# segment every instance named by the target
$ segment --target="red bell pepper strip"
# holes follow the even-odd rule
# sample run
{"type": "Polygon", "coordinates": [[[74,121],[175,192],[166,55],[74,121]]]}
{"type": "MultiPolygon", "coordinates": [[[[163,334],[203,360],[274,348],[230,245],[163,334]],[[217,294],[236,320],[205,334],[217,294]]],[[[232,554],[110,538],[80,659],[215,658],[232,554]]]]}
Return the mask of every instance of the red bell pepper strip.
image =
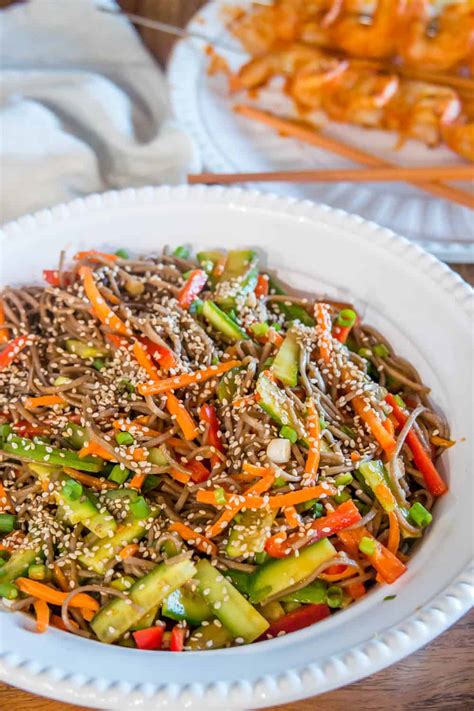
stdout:
{"type": "Polygon", "coordinates": [[[282,531],[273,535],[266,539],[265,546],[265,552],[269,555],[274,558],[282,558],[288,555],[293,552],[288,545],[286,532],[282,531]]]}
{"type": "Polygon", "coordinates": [[[159,364],[162,369],[166,372],[173,368],[176,368],[177,364],[175,357],[171,350],[160,344],[158,344],[146,337],[140,337],[138,340],[144,345],[149,355],[159,364]]]}
{"type": "MultiPolygon", "coordinates": [[[[214,405],[205,402],[200,409],[200,417],[203,423],[208,426],[207,443],[218,451],[223,452],[224,448],[223,447],[217,414],[214,405]]],[[[211,465],[213,468],[219,464],[221,460],[217,455],[213,454],[211,457],[211,465]]]]}
{"type": "Polygon", "coordinates": [[[181,307],[187,310],[206,285],[208,276],[202,269],[196,269],[192,270],[186,282],[178,294],[178,301],[181,307]]]}
{"type": "Polygon", "coordinates": [[[283,633],[287,634],[302,629],[322,620],[330,615],[330,608],[325,604],[307,604],[272,622],[267,630],[258,640],[261,641],[279,636],[283,633]]]}
{"type": "MultiPolygon", "coordinates": [[[[43,272],[43,278],[46,282],[52,286],[57,287],[61,286],[58,270],[45,269],[43,272]]],[[[73,276],[72,272],[62,272],[63,281],[63,285],[67,286],[71,284],[73,280],[73,276]]]]}
{"type": "Polygon", "coordinates": [[[372,536],[372,534],[363,526],[347,531],[342,531],[337,535],[347,548],[355,550],[357,546],[357,550],[362,538],[368,538],[375,543],[374,553],[365,554],[368,559],[373,566],[386,583],[394,583],[406,570],[406,566],[382,544],[372,536]]]}
{"type": "Polygon", "coordinates": [[[8,345],[0,352],[0,372],[9,367],[18,354],[26,347],[30,345],[33,337],[29,335],[20,335],[8,343],[8,345]]]}
{"type": "Polygon", "coordinates": [[[165,627],[164,623],[144,629],[138,630],[132,633],[138,649],[147,650],[152,650],[161,649],[165,627]]]}
{"type": "Polygon", "coordinates": [[[23,437],[32,438],[36,436],[45,435],[51,431],[48,428],[39,424],[37,425],[26,420],[19,420],[12,424],[12,428],[15,433],[23,437]]]}
{"type": "MultiPolygon", "coordinates": [[[[434,496],[441,496],[449,489],[435,467],[430,457],[426,452],[416,434],[411,429],[406,436],[406,442],[412,452],[417,469],[421,472],[426,485],[430,493],[434,496]]],[[[408,418],[396,401],[393,395],[389,393],[384,400],[392,407],[393,414],[398,423],[402,428],[408,418]]]]}
{"type": "Polygon", "coordinates": [[[201,483],[206,481],[210,478],[211,474],[208,468],[203,465],[200,461],[196,460],[192,460],[182,465],[189,470],[191,478],[194,483],[201,483]]]}
{"type": "Polygon", "coordinates": [[[173,627],[171,632],[170,641],[170,651],[175,652],[182,652],[184,648],[184,644],[186,636],[187,628],[188,627],[178,624],[173,627]]]}
{"type": "Polygon", "coordinates": [[[263,274],[258,275],[257,283],[254,290],[255,295],[257,298],[261,298],[267,296],[269,292],[269,279],[267,275],[263,274]]]}

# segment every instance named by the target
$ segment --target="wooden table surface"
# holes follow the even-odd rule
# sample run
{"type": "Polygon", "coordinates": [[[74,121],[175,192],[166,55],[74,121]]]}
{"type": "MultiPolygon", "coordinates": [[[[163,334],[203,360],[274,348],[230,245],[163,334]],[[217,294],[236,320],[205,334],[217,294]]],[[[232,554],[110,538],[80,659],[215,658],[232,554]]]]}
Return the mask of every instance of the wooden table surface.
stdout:
{"type": "MultiPolygon", "coordinates": [[[[429,645],[402,661],[374,675],[346,687],[306,700],[275,707],[273,711],[312,711],[317,708],[321,711],[344,711],[348,707],[373,711],[389,706],[395,711],[407,709],[414,711],[425,709],[432,711],[455,711],[474,708],[474,613],[473,610],[455,625],[429,645]]],[[[200,0],[118,0],[125,10],[183,26],[196,10],[205,3],[200,0]]],[[[0,711],[85,711],[84,707],[74,706],[42,698],[0,683],[0,711]]],[[[143,30],[141,34],[145,42],[160,62],[165,62],[173,42],[171,38],[149,30],[143,30]]],[[[474,285],[474,266],[451,265],[465,280],[474,285]]],[[[10,0],[0,0],[0,7],[9,4],[10,0]]]]}

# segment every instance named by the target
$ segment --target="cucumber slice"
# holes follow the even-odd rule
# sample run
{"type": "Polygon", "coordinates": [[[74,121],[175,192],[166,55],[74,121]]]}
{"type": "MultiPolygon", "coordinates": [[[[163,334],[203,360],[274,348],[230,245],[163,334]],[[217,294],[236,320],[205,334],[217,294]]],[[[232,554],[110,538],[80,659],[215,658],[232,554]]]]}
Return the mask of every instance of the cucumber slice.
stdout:
{"type": "Polygon", "coordinates": [[[30,565],[35,563],[37,559],[42,558],[41,550],[38,548],[31,548],[14,551],[8,561],[0,569],[0,583],[8,583],[13,582],[17,578],[25,575],[30,565]]]}
{"type": "Polygon", "coordinates": [[[112,643],[119,638],[153,608],[161,604],[164,598],[192,578],[196,571],[196,567],[191,561],[186,559],[173,564],[161,563],[154,568],[146,575],[138,579],[130,590],[129,599],[116,598],[101,608],[90,623],[92,628],[100,641],[106,643],[112,643]]]}
{"type": "Polygon", "coordinates": [[[197,564],[196,578],[198,582],[198,590],[210,604],[215,615],[236,639],[240,638],[249,643],[261,636],[270,625],[267,621],[238,591],[219,571],[206,560],[202,559],[197,564]]]}
{"type": "Polygon", "coordinates": [[[255,251],[251,250],[233,250],[228,253],[224,270],[219,281],[223,282],[231,280],[245,275],[255,267],[257,262],[257,255],[255,251]]]}
{"type": "Polygon", "coordinates": [[[104,461],[96,457],[87,457],[80,458],[76,452],[71,450],[53,449],[50,445],[37,442],[10,434],[3,442],[2,449],[13,457],[22,460],[36,462],[43,464],[63,467],[68,466],[83,471],[95,473],[99,472],[104,467],[104,461]]]}
{"type": "Polygon", "coordinates": [[[194,631],[186,643],[185,648],[194,651],[223,648],[231,645],[233,641],[231,633],[221,624],[214,624],[218,621],[215,620],[208,625],[199,627],[194,631]]]}
{"type": "Polygon", "coordinates": [[[158,613],[160,605],[155,605],[129,629],[133,631],[144,629],[146,629],[152,626],[158,613]]]}
{"type": "Polygon", "coordinates": [[[280,595],[284,596],[285,590],[306,579],[321,565],[335,556],[337,552],[329,540],[326,538],[299,550],[299,556],[294,555],[284,558],[268,562],[253,574],[250,592],[250,600],[254,603],[263,603],[280,595]]]}
{"type": "Polygon", "coordinates": [[[260,397],[259,405],[268,414],[281,426],[286,425],[292,427],[297,433],[299,439],[304,439],[306,434],[301,423],[292,411],[291,401],[284,391],[277,386],[268,376],[262,373],[257,380],[256,391],[260,397]]]}
{"type": "Polygon", "coordinates": [[[240,373],[243,370],[240,366],[232,369],[223,375],[219,381],[217,388],[217,396],[220,402],[224,402],[230,403],[234,398],[238,388],[238,385],[236,381],[240,373]]]}
{"type": "Polygon", "coordinates": [[[108,351],[104,349],[99,348],[92,346],[88,346],[84,341],[73,339],[66,339],[66,350],[71,353],[76,354],[80,357],[84,359],[95,358],[100,358],[108,356],[108,351]]]}
{"type": "Polygon", "coordinates": [[[203,307],[202,313],[204,317],[208,322],[212,326],[230,340],[233,341],[247,340],[248,338],[247,334],[223,311],[215,304],[210,301],[205,301],[203,307]]]}
{"type": "Polygon", "coordinates": [[[300,351],[300,347],[296,338],[296,334],[290,331],[285,338],[279,350],[271,367],[271,370],[277,379],[290,387],[296,387],[298,380],[299,359],[300,351]]]}
{"type": "Polygon", "coordinates": [[[191,625],[199,625],[204,621],[211,619],[213,616],[211,609],[203,597],[184,588],[182,588],[175,591],[165,599],[162,608],[162,615],[178,621],[184,620],[191,625]]]}
{"type": "MultiPolygon", "coordinates": [[[[275,302],[274,305],[285,315],[287,320],[297,320],[306,326],[311,327],[315,325],[315,321],[310,315],[302,306],[293,304],[288,305],[283,302],[275,302]]],[[[287,292],[271,277],[269,277],[269,292],[280,295],[285,295],[287,292]]]]}
{"type": "Polygon", "coordinates": [[[226,547],[226,555],[231,558],[235,558],[245,555],[255,553],[260,553],[264,550],[265,542],[270,534],[270,529],[277,511],[254,510],[250,510],[237,514],[232,525],[226,547]]]}

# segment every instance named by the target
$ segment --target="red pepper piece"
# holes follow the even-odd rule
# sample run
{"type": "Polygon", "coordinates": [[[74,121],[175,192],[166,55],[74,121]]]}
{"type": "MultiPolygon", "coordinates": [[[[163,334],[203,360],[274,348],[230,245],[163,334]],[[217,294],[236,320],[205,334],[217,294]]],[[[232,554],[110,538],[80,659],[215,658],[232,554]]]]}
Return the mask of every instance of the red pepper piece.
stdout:
{"type": "Polygon", "coordinates": [[[256,298],[261,298],[267,296],[269,291],[269,281],[268,276],[263,274],[259,274],[258,277],[256,286],[254,291],[256,298]]]}
{"type": "Polygon", "coordinates": [[[152,650],[161,649],[163,639],[163,635],[165,630],[165,625],[161,624],[152,627],[136,631],[132,633],[135,641],[138,648],[144,650],[152,650]]]}
{"type": "Polygon", "coordinates": [[[207,282],[208,276],[202,269],[194,269],[190,274],[186,282],[178,294],[178,301],[181,307],[187,310],[203,289],[207,282]]]}
{"type": "MultiPolygon", "coordinates": [[[[441,477],[434,465],[430,457],[426,452],[416,434],[411,429],[406,437],[406,442],[412,452],[417,469],[422,473],[426,486],[432,495],[437,497],[443,495],[449,489],[441,477]]],[[[408,418],[396,401],[393,395],[389,393],[384,400],[392,407],[394,415],[399,425],[403,427],[408,418]]]]}
{"type": "Polygon", "coordinates": [[[26,420],[19,420],[12,424],[12,428],[15,433],[23,437],[32,438],[36,436],[44,435],[48,434],[50,430],[46,427],[40,425],[36,425],[26,420]]]}
{"type": "MultiPolygon", "coordinates": [[[[208,433],[207,440],[209,445],[214,447],[218,451],[223,452],[224,448],[222,442],[220,429],[216,411],[214,405],[205,402],[200,409],[200,418],[208,427],[208,433]]],[[[211,466],[213,467],[219,464],[221,460],[217,455],[211,455],[211,466]]]]}
{"type": "MultiPolygon", "coordinates": [[[[43,278],[46,282],[52,286],[57,287],[61,286],[59,278],[59,274],[58,270],[45,269],[43,272],[43,278]]],[[[73,283],[73,276],[72,272],[62,272],[63,280],[63,285],[67,286],[73,283]]]]}
{"type": "Polygon", "coordinates": [[[32,336],[26,335],[21,335],[9,342],[0,354],[0,371],[6,369],[23,349],[31,344],[32,336]]]}
{"type": "Polygon", "coordinates": [[[269,555],[274,558],[284,558],[292,552],[288,545],[287,538],[286,534],[282,531],[271,536],[266,540],[265,545],[265,552],[269,555]]]}
{"type": "Polygon", "coordinates": [[[182,463],[185,468],[188,469],[192,480],[195,483],[201,483],[206,481],[211,477],[211,472],[200,461],[196,460],[192,460],[186,463],[182,463]]]}
{"type": "Polygon", "coordinates": [[[171,632],[170,641],[170,651],[175,652],[179,652],[183,651],[184,647],[185,638],[186,638],[187,627],[178,624],[173,627],[171,632]]]}
{"type": "Polygon", "coordinates": [[[288,633],[300,630],[322,620],[330,615],[330,608],[325,604],[307,604],[272,622],[270,626],[266,631],[259,639],[261,641],[267,639],[276,637],[283,632],[288,633]]]}
{"type": "Polygon", "coordinates": [[[177,366],[176,360],[171,350],[160,344],[155,343],[150,339],[146,337],[140,337],[139,340],[145,347],[150,356],[156,361],[165,372],[167,372],[171,369],[177,366]]]}

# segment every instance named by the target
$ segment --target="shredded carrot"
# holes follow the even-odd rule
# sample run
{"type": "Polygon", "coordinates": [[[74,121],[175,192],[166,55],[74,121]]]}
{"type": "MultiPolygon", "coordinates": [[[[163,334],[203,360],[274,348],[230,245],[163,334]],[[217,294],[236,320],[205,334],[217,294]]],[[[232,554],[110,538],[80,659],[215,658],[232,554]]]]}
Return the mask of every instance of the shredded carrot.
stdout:
{"type": "Polygon", "coordinates": [[[120,550],[119,554],[118,554],[121,559],[124,560],[129,557],[134,556],[135,556],[139,549],[139,545],[137,543],[133,543],[126,546],[120,550]]]}
{"type": "Polygon", "coordinates": [[[50,617],[50,609],[47,603],[42,599],[36,599],[33,604],[35,612],[36,618],[36,631],[39,633],[44,633],[48,629],[50,617]]]}
{"type": "Polygon", "coordinates": [[[16,358],[22,350],[31,345],[34,337],[30,334],[18,336],[7,343],[0,353],[0,372],[8,368],[16,358]]]}
{"type": "Polygon", "coordinates": [[[283,513],[288,524],[289,528],[297,528],[302,525],[302,521],[294,506],[289,506],[282,509],[283,513]]]}
{"type": "Polygon", "coordinates": [[[450,448],[451,447],[456,443],[454,440],[449,440],[444,438],[437,435],[432,435],[430,438],[431,443],[435,446],[438,447],[450,448]]]}
{"type": "Polygon", "coordinates": [[[64,472],[77,481],[86,486],[99,491],[106,489],[116,489],[118,486],[115,482],[93,476],[69,467],[64,467],[64,472]]]}
{"type": "Polygon", "coordinates": [[[393,423],[390,417],[387,417],[382,423],[388,433],[393,437],[394,437],[395,432],[395,428],[393,423]]]}
{"type": "MultiPolygon", "coordinates": [[[[45,584],[19,576],[15,581],[17,586],[22,592],[54,605],[61,606],[69,593],[62,592],[45,584]]],[[[86,593],[79,593],[71,599],[70,606],[96,611],[99,609],[100,605],[96,600],[86,593]]]]}
{"type": "Polygon", "coordinates": [[[331,360],[332,348],[331,321],[329,305],[324,303],[319,302],[315,304],[314,313],[317,324],[316,328],[318,337],[318,342],[321,358],[328,364],[331,360]]]}
{"type": "Polygon", "coordinates": [[[12,502],[2,482],[0,480],[0,513],[11,512],[13,508],[12,502]]]}
{"type": "MultiPolygon", "coordinates": [[[[263,491],[258,491],[258,487],[262,488],[264,487],[268,488],[270,478],[259,482],[248,489],[242,494],[230,494],[226,503],[227,511],[240,504],[239,508],[259,509],[264,507],[277,508],[282,508],[299,504],[312,499],[337,494],[337,489],[328,485],[320,485],[290,492],[285,494],[264,497],[257,495],[263,491]]],[[[209,504],[216,506],[220,505],[217,501],[215,495],[215,491],[204,489],[200,489],[196,495],[197,502],[209,504]]]]}
{"type": "Polygon", "coordinates": [[[147,475],[142,473],[136,473],[132,478],[129,483],[130,488],[141,490],[142,487],[147,475]]]}
{"type": "Polygon", "coordinates": [[[117,256],[113,254],[107,253],[102,252],[94,250],[88,250],[86,251],[80,251],[74,255],[74,259],[78,261],[86,259],[92,262],[102,263],[100,258],[108,260],[112,262],[117,260],[117,256]]]}
{"type": "Polygon", "coordinates": [[[82,608],[81,607],[80,612],[85,620],[87,621],[91,621],[95,615],[95,614],[96,613],[91,610],[82,608]]]}
{"type": "Polygon", "coordinates": [[[191,477],[189,474],[184,473],[177,469],[172,468],[169,473],[176,481],[183,484],[187,484],[190,481],[191,477]]]}
{"type": "Polygon", "coordinates": [[[396,555],[399,547],[400,541],[400,528],[398,520],[395,511],[391,511],[388,515],[389,519],[389,534],[387,544],[387,548],[392,554],[396,555]]]}
{"type": "Polygon", "coordinates": [[[69,592],[71,589],[69,585],[69,581],[61,567],[56,563],[55,563],[53,568],[54,576],[60,588],[63,592],[69,592]]]}
{"type": "Polygon", "coordinates": [[[362,597],[366,594],[366,590],[363,583],[359,581],[354,582],[349,584],[346,589],[351,596],[354,600],[358,599],[362,597]]]}
{"type": "Polygon", "coordinates": [[[368,426],[377,441],[389,457],[392,454],[396,446],[396,442],[393,436],[387,432],[383,423],[376,412],[367,403],[362,396],[356,396],[351,401],[354,409],[357,414],[368,426]]]}
{"type": "Polygon", "coordinates": [[[58,405],[62,405],[67,404],[63,397],[59,395],[48,395],[44,396],[34,397],[29,397],[24,401],[24,405],[27,410],[36,408],[41,407],[52,407],[58,405]]]}
{"type": "Polygon", "coordinates": [[[350,457],[351,457],[351,461],[355,463],[356,462],[360,461],[361,457],[361,456],[358,452],[352,451],[350,457]]]}
{"type": "MultiPolygon", "coordinates": [[[[9,339],[9,336],[8,329],[4,328],[0,328],[0,344],[4,343],[8,343],[9,339]]],[[[0,303],[0,326],[2,326],[5,322],[5,316],[3,306],[1,302],[0,303]]]]}
{"type": "Polygon", "coordinates": [[[305,465],[305,471],[302,481],[303,485],[312,485],[317,479],[317,475],[320,459],[320,423],[318,414],[312,399],[309,399],[307,406],[307,417],[306,422],[309,438],[309,449],[305,465]]]}
{"type": "Polygon", "coordinates": [[[103,447],[99,444],[93,441],[90,441],[83,447],[79,450],[78,455],[81,458],[88,456],[93,455],[97,456],[108,461],[115,461],[115,456],[111,454],[103,447]]]}
{"type": "Polygon", "coordinates": [[[147,426],[138,422],[138,418],[131,422],[127,422],[120,420],[115,420],[113,423],[113,428],[120,431],[130,432],[134,434],[139,434],[143,435],[147,437],[155,437],[161,435],[162,433],[147,426]]]}
{"type": "Polygon", "coordinates": [[[236,360],[229,360],[224,363],[213,365],[207,368],[161,380],[152,384],[142,384],[138,386],[139,392],[143,395],[150,395],[172,391],[197,383],[201,383],[218,376],[240,365],[242,361],[236,360]]]}
{"type": "Polygon", "coordinates": [[[349,530],[339,531],[338,535],[344,544],[347,546],[351,544],[358,546],[362,538],[366,537],[375,543],[375,550],[373,554],[365,554],[368,559],[384,582],[388,583],[392,583],[405,572],[406,567],[397,557],[375,538],[372,535],[364,526],[349,530]]]}
{"type": "Polygon", "coordinates": [[[277,332],[274,328],[270,328],[268,332],[266,337],[266,341],[273,344],[274,345],[279,348],[282,344],[284,339],[283,338],[280,333],[277,332]]]}
{"type": "Polygon", "coordinates": [[[182,402],[172,393],[167,394],[166,406],[172,417],[175,417],[178,424],[181,429],[186,440],[192,440],[196,438],[199,433],[199,428],[190,414],[182,402]]]}
{"type": "Polygon", "coordinates": [[[101,286],[99,287],[98,287],[100,292],[104,299],[114,305],[118,305],[121,304],[121,300],[109,289],[107,287],[101,286]]]}
{"type": "Polygon", "coordinates": [[[79,269],[79,274],[83,282],[85,292],[87,297],[92,304],[94,313],[99,320],[117,334],[124,336],[131,336],[131,330],[113,311],[106,302],[102,296],[95,282],[92,270],[89,267],[83,266],[79,269]]]}
{"type": "Polygon", "coordinates": [[[188,450],[193,446],[186,440],[183,440],[177,437],[170,437],[164,441],[165,446],[169,446],[172,448],[184,448],[188,450]]]}
{"type": "MultiPolygon", "coordinates": [[[[64,623],[61,617],[53,614],[50,619],[50,624],[54,627],[63,631],[69,632],[64,623]]],[[[74,619],[69,619],[69,622],[72,627],[79,630],[79,626],[74,619]]]]}
{"type": "Polygon", "coordinates": [[[150,357],[144,347],[137,341],[135,341],[132,349],[135,357],[141,367],[146,371],[149,378],[155,382],[159,381],[160,377],[157,368],[153,364],[150,357]]]}
{"type": "Polygon", "coordinates": [[[12,552],[16,549],[22,544],[23,544],[26,537],[22,531],[16,530],[3,537],[0,546],[0,550],[8,552],[12,552]]]}
{"type": "Polygon", "coordinates": [[[180,522],[176,522],[171,524],[168,530],[177,532],[181,537],[191,545],[192,545],[202,552],[208,555],[216,556],[218,551],[217,546],[210,540],[201,534],[195,531],[191,528],[180,522]]]}
{"type": "Polygon", "coordinates": [[[341,571],[332,573],[329,571],[332,569],[328,569],[323,573],[321,573],[319,577],[327,582],[336,582],[348,578],[352,576],[357,572],[357,568],[353,566],[332,566],[333,568],[340,567],[345,568],[341,571]]]}
{"type": "Polygon", "coordinates": [[[233,408],[238,409],[249,406],[254,405],[257,401],[257,394],[249,394],[251,395],[244,396],[233,400],[231,404],[233,408]]]}

